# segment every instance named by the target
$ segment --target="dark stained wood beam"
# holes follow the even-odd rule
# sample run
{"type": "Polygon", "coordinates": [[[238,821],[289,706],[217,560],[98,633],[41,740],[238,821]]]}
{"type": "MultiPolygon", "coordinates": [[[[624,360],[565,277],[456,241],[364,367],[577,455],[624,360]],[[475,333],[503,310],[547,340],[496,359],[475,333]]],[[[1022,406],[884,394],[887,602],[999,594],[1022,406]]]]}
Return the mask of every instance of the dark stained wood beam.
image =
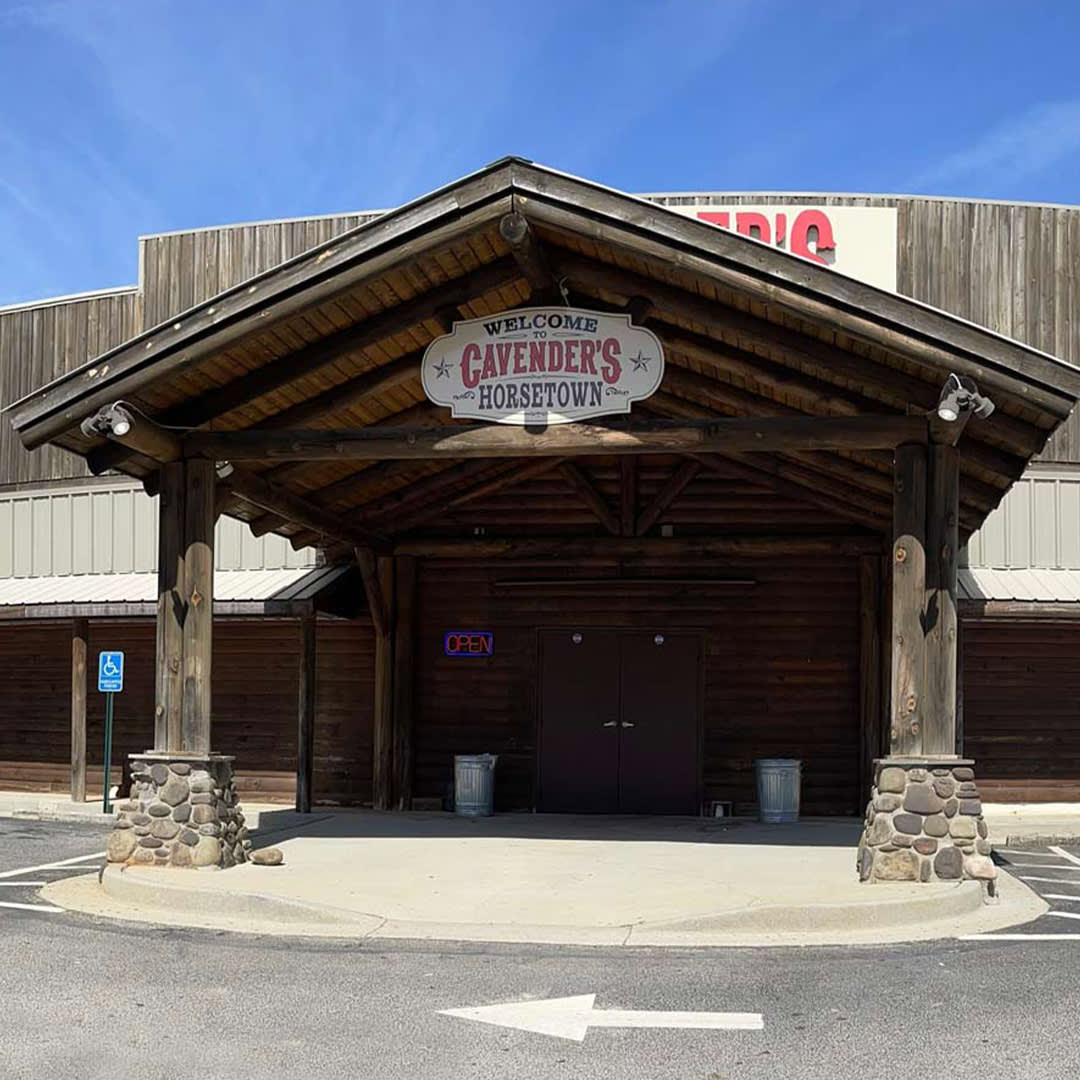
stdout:
{"type": "Polygon", "coordinates": [[[313,612],[299,619],[300,641],[300,654],[298,686],[298,728],[297,745],[296,812],[311,813],[313,795],[314,754],[317,678],[317,629],[316,616],[313,612]]]}
{"type": "MultiPolygon", "coordinates": [[[[518,277],[519,271],[513,259],[499,260],[384,311],[269,363],[221,387],[217,387],[161,413],[155,419],[160,425],[195,428],[249,403],[280,387],[294,383],[326,366],[423,323],[450,305],[461,306],[518,277]]],[[[129,456],[116,447],[107,446],[93,452],[87,457],[91,470],[96,473],[120,466],[129,456]]]]}
{"type": "Polygon", "coordinates": [[[556,458],[546,458],[523,465],[515,462],[497,475],[481,482],[466,490],[454,493],[441,500],[434,500],[411,514],[394,522],[394,533],[400,533],[464,506],[471,502],[502,492],[520,483],[552,471],[562,465],[566,459],[556,458]]]}
{"type": "Polygon", "coordinates": [[[81,803],[86,801],[87,666],[88,619],[79,618],[72,621],[71,686],[71,750],[70,789],[72,802],[81,803]]]}
{"type": "Polygon", "coordinates": [[[408,557],[393,558],[397,612],[395,623],[393,670],[393,718],[394,805],[400,810],[411,809],[413,780],[415,691],[416,683],[415,663],[417,624],[417,575],[416,560],[408,557]]]}
{"type": "Polygon", "coordinates": [[[395,586],[392,557],[378,557],[376,568],[378,585],[386,607],[385,621],[381,627],[376,626],[375,643],[375,659],[372,762],[373,766],[372,787],[374,808],[378,810],[392,810],[394,797],[394,737],[393,726],[394,704],[394,645],[396,614],[395,586]]]}
{"type": "Polygon", "coordinates": [[[907,441],[926,441],[926,417],[884,416],[832,417],[726,418],[704,421],[640,421],[618,424],[568,424],[551,426],[540,432],[506,425],[478,425],[462,428],[425,429],[377,428],[336,430],[195,432],[185,438],[187,454],[228,461],[261,460],[369,460],[498,457],[569,456],[658,453],[769,452],[784,450],[810,450],[890,448],[907,441]]]}
{"type": "Polygon", "coordinates": [[[777,537],[756,535],[703,536],[663,538],[645,537],[636,538],[571,536],[536,539],[424,539],[402,540],[395,547],[395,554],[431,558],[494,558],[525,559],[556,558],[566,560],[597,558],[728,557],[735,558],[825,555],[852,555],[880,553],[883,541],[877,536],[801,536],[791,534],[777,537]]]}
{"type": "Polygon", "coordinates": [[[366,547],[356,547],[355,552],[355,559],[360,572],[368,604],[369,613],[377,634],[382,635],[388,632],[390,618],[388,605],[379,572],[379,560],[371,549],[366,547]]]}
{"type": "Polygon", "coordinates": [[[641,536],[648,532],[661,516],[701,470],[701,464],[693,459],[684,462],[675,469],[658,491],[647,507],[643,509],[635,524],[635,535],[641,536]]]}
{"type": "Polygon", "coordinates": [[[620,521],[619,534],[625,537],[630,537],[636,535],[637,471],[637,459],[631,456],[624,456],[620,461],[620,484],[619,501],[620,521]]]}
{"type": "Polygon", "coordinates": [[[569,485],[593,513],[608,532],[616,536],[620,535],[621,529],[620,519],[579,465],[569,461],[560,466],[560,472],[569,485]]]}
{"type": "MultiPolygon", "coordinates": [[[[586,293],[601,291],[620,298],[646,297],[652,305],[653,319],[662,312],[704,327],[710,338],[723,342],[726,337],[737,336],[744,351],[754,349],[767,350],[781,365],[810,372],[815,379],[827,381],[850,380],[860,387],[861,392],[895,408],[915,408],[928,412],[936,407],[941,387],[937,380],[940,368],[935,362],[933,379],[928,380],[866,360],[813,337],[623,269],[598,262],[558,249],[558,257],[551,260],[555,272],[586,293]]],[[[1024,458],[1041,451],[1047,433],[999,412],[985,423],[993,426],[992,436],[1009,450],[1024,458]]],[[[672,327],[674,333],[682,336],[683,332],[672,327]]]]}
{"type": "Polygon", "coordinates": [[[531,300],[544,303],[556,301],[558,292],[557,286],[542,249],[527,219],[521,213],[512,212],[499,219],[499,234],[507,244],[522,275],[528,280],[533,295],[531,300]]]}

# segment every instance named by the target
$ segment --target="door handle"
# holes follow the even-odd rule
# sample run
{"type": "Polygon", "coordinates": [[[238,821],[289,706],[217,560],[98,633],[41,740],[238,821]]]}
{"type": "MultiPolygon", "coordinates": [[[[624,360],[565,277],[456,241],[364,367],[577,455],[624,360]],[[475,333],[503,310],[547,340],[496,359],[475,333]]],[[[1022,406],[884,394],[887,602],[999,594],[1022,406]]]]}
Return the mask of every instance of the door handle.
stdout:
{"type": "Polygon", "coordinates": [[[637,725],[633,722],[621,721],[621,728],[633,728],[637,725]]]}
{"type": "Polygon", "coordinates": [[[612,721],[604,722],[601,727],[608,728],[617,727],[617,722],[613,720],[612,721]]]}

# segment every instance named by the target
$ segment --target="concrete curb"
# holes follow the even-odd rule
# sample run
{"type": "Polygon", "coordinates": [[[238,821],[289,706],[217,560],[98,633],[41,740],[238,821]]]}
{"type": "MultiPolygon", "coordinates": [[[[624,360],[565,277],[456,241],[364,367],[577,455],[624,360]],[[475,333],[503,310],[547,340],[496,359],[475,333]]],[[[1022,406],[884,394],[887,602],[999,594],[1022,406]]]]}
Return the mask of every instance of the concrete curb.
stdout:
{"type": "MultiPolygon", "coordinates": [[[[1036,919],[1048,906],[1022,884],[1004,875],[1000,881],[1001,902],[986,904],[980,884],[966,881],[926,896],[891,899],[881,895],[864,903],[797,906],[766,906],[663,922],[602,926],[448,923],[389,920],[376,915],[249,891],[200,887],[196,880],[189,883],[161,880],[168,871],[106,867],[99,887],[96,875],[67,879],[44,888],[42,897],[61,907],[102,917],[240,932],[354,939],[447,941],[585,946],[718,947],[837,945],[895,943],[946,938],[1001,929],[1036,919]]],[[[886,893],[890,886],[867,886],[874,893],[886,893]]]]}
{"type": "Polygon", "coordinates": [[[227,917],[230,921],[243,920],[297,927],[310,924],[339,926],[344,931],[366,935],[379,928],[386,921],[381,917],[339,908],[243,890],[210,890],[178,882],[158,880],[161,875],[174,872],[166,870],[131,871],[118,866],[106,866],[101,878],[102,889],[107,896],[129,905],[190,915],[227,917]]]}
{"type": "MultiPolygon", "coordinates": [[[[956,918],[982,909],[985,904],[983,886],[976,881],[965,881],[943,887],[925,886],[932,894],[916,897],[890,898],[886,895],[870,897],[864,902],[838,904],[754,906],[711,915],[641,924],[639,928],[653,933],[674,932],[700,932],[704,933],[752,931],[790,933],[812,933],[831,930],[861,931],[924,924],[929,921],[956,918]]],[[[887,893],[889,884],[866,885],[867,890],[887,893]]]]}
{"type": "Polygon", "coordinates": [[[110,828],[114,819],[114,814],[101,812],[85,812],[78,809],[70,810],[50,807],[42,808],[8,808],[0,807],[0,818],[15,820],[94,824],[110,828]]]}

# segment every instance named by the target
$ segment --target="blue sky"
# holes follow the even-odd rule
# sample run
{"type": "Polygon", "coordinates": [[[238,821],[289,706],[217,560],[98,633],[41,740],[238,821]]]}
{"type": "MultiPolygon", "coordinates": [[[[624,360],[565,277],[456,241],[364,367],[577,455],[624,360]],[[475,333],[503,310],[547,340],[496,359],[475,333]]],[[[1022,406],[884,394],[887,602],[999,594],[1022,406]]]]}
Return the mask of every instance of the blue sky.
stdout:
{"type": "Polygon", "coordinates": [[[1077,75],[1080,5],[1070,2],[783,2],[731,0],[550,0],[542,4],[408,0],[0,0],[0,304],[135,281],[137,234],[199,226],[395,205],[512,152],[626,190],[824,190],[910,192],[1080,203],[1080,80],[1077,75]]]}

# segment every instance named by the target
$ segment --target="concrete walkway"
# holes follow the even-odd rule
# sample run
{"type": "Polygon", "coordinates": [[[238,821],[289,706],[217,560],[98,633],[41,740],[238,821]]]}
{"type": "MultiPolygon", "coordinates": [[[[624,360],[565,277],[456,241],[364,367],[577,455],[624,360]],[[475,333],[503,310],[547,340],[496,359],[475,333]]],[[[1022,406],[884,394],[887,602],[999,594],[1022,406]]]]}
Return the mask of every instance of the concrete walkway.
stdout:
{"type": "Polygon", "coordinates": [[[978,883],[862,885],[855,878],[854,857],[861,823],[848,819],[810,819],[793,826],[765,826],[750,821],[537,815],[509,815],[469,820],[446,814],[391,814],[348,812],[303,817],[279,809],[262,813],[255,846],[278,845],[286,856],[284,867],[244,866],[217,872],[178,872],[152,868],[108,869],[100,885],[96,875],[57,882],[43,892],[48,902],[93,914],[155,922],[262,932],[347,937],[529,942],[598,945],[671,945],[849,944],[927,939],[998,929],[1038,917],[1046,906],[1025,887],[1006,877],[999,902],[987,905],[978,883]]]}

